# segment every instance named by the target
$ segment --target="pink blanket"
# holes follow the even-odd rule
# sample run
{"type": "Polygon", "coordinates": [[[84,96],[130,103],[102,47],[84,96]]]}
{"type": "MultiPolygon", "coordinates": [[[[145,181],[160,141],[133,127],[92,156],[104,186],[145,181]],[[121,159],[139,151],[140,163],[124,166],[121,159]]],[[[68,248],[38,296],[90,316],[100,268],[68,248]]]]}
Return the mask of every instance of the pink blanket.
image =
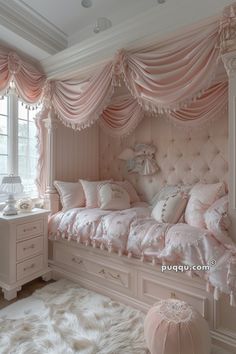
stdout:
{"type": "Polygon", "coordinates": [[[212,285],[214,288],[214,295],[217,300],[221,291],[231,295],[231,304],[235,304],[236,294],[236,246],[229,238],[227,243],[222,242],[218,239],[209,231],[205,229],[196,228],[184,223],[174,224],[161,224],[150,217],[151,213],[149,207],[142,205],[137,205],[130,209],[119,211],[107,211],[99,209],[74,208],[65,212],[59,212],[51,217],[49,223],[49,238],[54,239],[63,238],[80,242],[115,251],[130,256],[139,257],[145,260],[164,265],[168,264],[168,267],[162,266],[164,270],[181,271],[188,270],[190,274],[194,273],[207,280],[208,288],[212,285]],[[180,265],[189,266],[181,268],[180,265]]]}

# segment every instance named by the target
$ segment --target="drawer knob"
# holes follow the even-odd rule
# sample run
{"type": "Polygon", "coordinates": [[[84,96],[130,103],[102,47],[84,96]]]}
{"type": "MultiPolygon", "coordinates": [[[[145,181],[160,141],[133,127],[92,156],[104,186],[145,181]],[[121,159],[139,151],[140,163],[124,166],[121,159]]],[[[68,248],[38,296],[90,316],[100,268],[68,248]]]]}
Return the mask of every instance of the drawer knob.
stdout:
{"type": "Polygon", "coordinates": [[[24,271],[28,271],[26,270],[32,269],[36,266],[35,265],[33,262],[30,266],[24,268],[24,271]]]}
{"type": "Polygon", "coordinates": [[[83,264],[83,260],[76,258],[78,257],[73,257],[72,260],[73,262],[80,265],[81,264],[83,264]]]}
{"type": "Polygon", "coordinates": [[[31,249],[34,249],[35,247],[35,245],[33,244],[27,247],[24,247],[23,250],[24,251],[31,249]]]}
{"type": "Polygon", "coordinates": [[[104,269],[101,269],[98,273],[104,276],[104,278],[111,278],[115,280],[117,280],[124,285],[123,282],[122,278],[121,278],[120,274],[112,274],[111,272],[107,271],[103,268],[104,269]]]}

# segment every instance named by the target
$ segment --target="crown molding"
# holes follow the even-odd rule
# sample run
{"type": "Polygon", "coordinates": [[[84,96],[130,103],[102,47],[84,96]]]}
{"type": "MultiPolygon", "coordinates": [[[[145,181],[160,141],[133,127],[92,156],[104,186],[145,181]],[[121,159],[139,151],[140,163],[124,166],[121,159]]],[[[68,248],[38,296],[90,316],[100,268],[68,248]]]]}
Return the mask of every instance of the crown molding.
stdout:
{"type": "Polygon", "coordinates": [[[6,1],[2,0],[0,2],[0,24],[14,33],[15,33],[24,39],[35,45],[46,52],[50,55],[54,54],[65,49],[68,43],[67,39],[67,35],[53,25],[43,17],[33,10],[21,0],[10,0],[6,1]]]}
{"type": "MultiPolygon", "coordinates": [[[[219,18],[219,12],[221,12],[224,4],[217,8],[208,7],[208,11],[205,10],[204,16],[198,3],[193,6],[188,0],[181,0],[183,7],[183,11],[179,11],[179,4],[172,4],[167,1],[164,5],[149,9],[143,13],[109,29],[70,47],[61,52],[42,60],[41,64],[49,79],[60,79],[72,77],[76,75],[82,78],[89,73],[112,59],[118,49],[122,48],[131,50],[135,48],[142,47],[148,44],[163,40],[178,33],[181,33],[200,24],[207,23],[215,20],[219,18]],[[192,17],[187,16],[191,9],[192,17]],[[169,22],[165,19],[175,19],[169,22]]],[[[228,0],[222,0],[227,4],[228,0]]],[[[205,3],[205,0],[199,0],[205,3]]]]}

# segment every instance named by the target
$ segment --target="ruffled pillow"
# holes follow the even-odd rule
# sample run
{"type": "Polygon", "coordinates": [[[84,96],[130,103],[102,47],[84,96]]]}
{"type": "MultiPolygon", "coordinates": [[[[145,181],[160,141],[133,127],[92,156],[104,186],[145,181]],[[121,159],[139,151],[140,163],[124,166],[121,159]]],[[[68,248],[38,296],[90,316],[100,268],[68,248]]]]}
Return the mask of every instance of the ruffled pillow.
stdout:
{"type": "Polygon", "coordinates": [[[225,183],[207,184],[202,184],[198,183],[192,188],[190,192],[190,198],[187,205],[185,213],[185,221],[190,225],[196,227],[203,228],[207,227],[205,225],[204,215],[206,211],[216,200],[220,198],[226,194],[225,187],[225,183]]]}
{"type": "Polygon", "coordinates": [[[174,194],[169,196],[165,199],[158,201],[152,212],[152,217],[157,221],[161,223],[170,223],[174,224],[178,222],[182,216],[186,207],[188,199],[188,195],[183,192],[179,192],[181,193],[174,194]]]}
{"type": "Polygon", "coordinates": [[[101,184],[98,188],[98,196],[100,207],[101,209],[108,210],[121,210],[130,208],[130,197],[128,193],[125,188],[121,187],[119,184],[115,183],[103,183],[105,184],[101,184]]]}
{"type": "Polygon", "coordinates": [[[70,210],[68,209],[79,207],[84,207],[85,205],[85,197],[84,193],[83,188],[80,182],[72,182],[54,181],[55,188],[56,188],[59,194],[61,203],[62,205],[63,211],[70,210]]]}
{"type": "MultiPolygon", "coordinates": [[[[86,205],[87,208],[97,208],[99,207],[97,193],[97,187],[103,182],[99,181],[89,181],[81,179],[79,181],[81,184],[82,185],[85,197],[86,205]]],[[[111,182],[109,181],[104,181],[107,182],[111,182]]]]}
{"type": "Polygon", "coordinates": [[[231,224],[230,219],[228,213],[228,195],[225,196],[219,199],[209,207],[204,215],[205,224],[206,224],[208,230],[220,241],[224,243],[229,243],[228,232],[231,224]]]}

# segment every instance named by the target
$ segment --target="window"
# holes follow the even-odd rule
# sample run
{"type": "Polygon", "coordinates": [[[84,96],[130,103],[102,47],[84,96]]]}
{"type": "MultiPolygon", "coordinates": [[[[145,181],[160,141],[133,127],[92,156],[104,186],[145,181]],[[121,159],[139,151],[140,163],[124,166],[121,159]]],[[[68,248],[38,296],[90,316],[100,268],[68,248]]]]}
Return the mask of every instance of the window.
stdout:
{"type": "Polygon", "coordinates": [[[37,191],[35,182],[36,174],[36,170],[38,155],[37,151],[36,126],[34,120],[35,115],[40,109],[31,110],[24,105],[17,97],[16,93],[12,92],[0,99],[0,184],[3,176],[12,173],[21,177],[24,188],[24,193],[33,197],[37,197],[37,191]]]}

